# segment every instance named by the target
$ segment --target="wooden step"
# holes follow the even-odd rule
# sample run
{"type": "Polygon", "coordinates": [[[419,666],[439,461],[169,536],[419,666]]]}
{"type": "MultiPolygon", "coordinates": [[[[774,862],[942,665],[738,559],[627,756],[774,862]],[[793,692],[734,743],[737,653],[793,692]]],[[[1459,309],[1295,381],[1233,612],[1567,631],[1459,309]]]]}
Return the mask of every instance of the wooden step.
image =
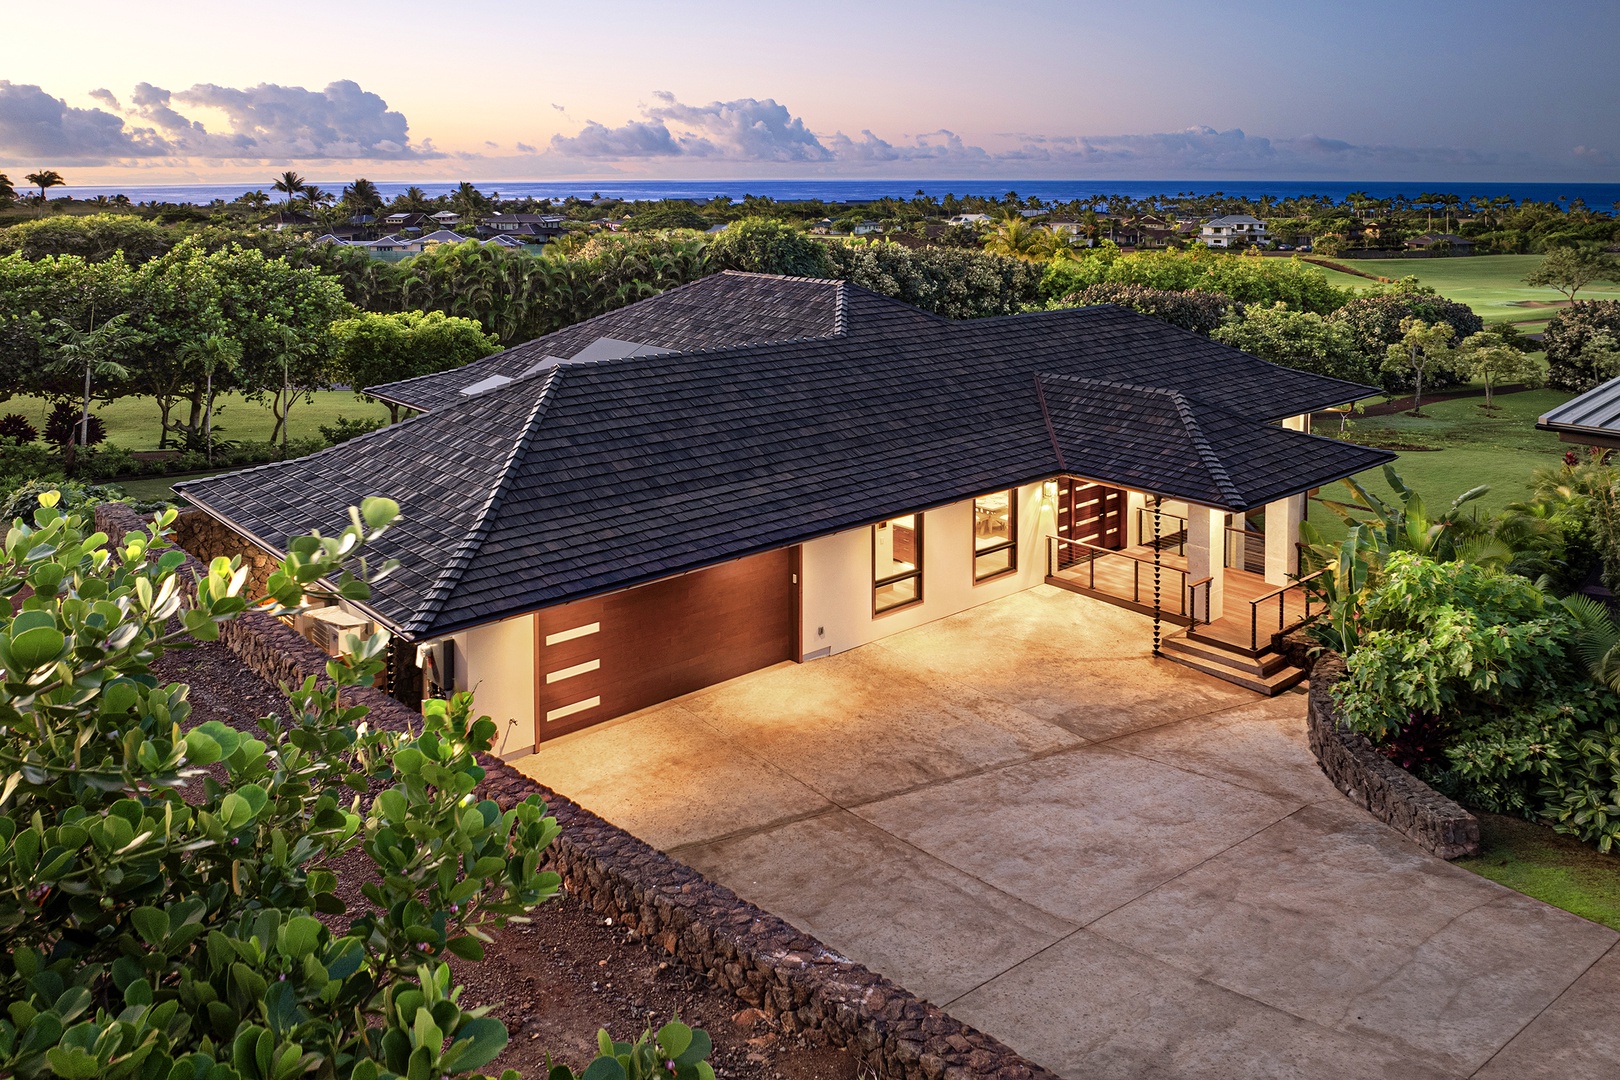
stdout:
{"type": "Polygon", "coordinates": [[[1268,676],[1289,665],[1286,657],[1274,652],[1268,652],[1255,656],[1219,643],[1184,634],[1175,634],[1164,639],[1161,646],[1163,651],[1213,664],[1220,664],[1243,672],[1261,676],[1268,676]]]}
{"type": "Polygon", "coordinates": [[[1294,687],[1306,677],[1305,671],[1288,663],[1286,658],[1272,652],[1253,658],[1178,635],[1163,640],[1162,649],[1165,658],[1182,665],[1269,697],[1274,696],[1294,687]]]}

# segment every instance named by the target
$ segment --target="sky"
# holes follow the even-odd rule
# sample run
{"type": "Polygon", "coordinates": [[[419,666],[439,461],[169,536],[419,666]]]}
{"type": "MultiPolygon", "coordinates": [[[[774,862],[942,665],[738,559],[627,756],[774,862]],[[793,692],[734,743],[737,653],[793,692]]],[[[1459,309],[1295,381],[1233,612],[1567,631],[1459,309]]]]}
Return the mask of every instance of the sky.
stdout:
{"type": "Polygon", "coordinates": [[[124,183],[263,183],[282,170],[377,180],[854,177],[1058,179],[1620,180],[1620,80],[1611,59],[1620,24],[1616,0],[1576,0],[1556,6],[1505,0],[1288,0],[1089,0],[980,3],[822,0],[807,4],[619,0],[610,6],[546,0],[340,0],[316,9],[211,0],[77,0],[73,5],[11,4],[0,37],[0,172],[58,169],[74,186],[124,183]]]}

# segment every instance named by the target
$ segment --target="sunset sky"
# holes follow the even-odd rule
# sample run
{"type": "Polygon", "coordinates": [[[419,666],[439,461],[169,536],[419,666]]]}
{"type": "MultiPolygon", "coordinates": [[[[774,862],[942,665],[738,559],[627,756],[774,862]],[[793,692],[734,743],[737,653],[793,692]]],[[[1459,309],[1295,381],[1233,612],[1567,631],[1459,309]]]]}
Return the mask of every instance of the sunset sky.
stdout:
{"type": "Polygon", "coordinates": [[[318,8],[176,0],[163,4],[90,2],[9,6],[0,53],[0,171],[58,168],[76,185],[210,181],[262,183],[269,169],[388,180],[673,177],[1325,178],[1379,180],[1620,180],[1620,79],[1613,62],[1620,4],[1426,0],[1075,3],[752,3],[621,0],[614,4],[347,0],[318,8]]]}

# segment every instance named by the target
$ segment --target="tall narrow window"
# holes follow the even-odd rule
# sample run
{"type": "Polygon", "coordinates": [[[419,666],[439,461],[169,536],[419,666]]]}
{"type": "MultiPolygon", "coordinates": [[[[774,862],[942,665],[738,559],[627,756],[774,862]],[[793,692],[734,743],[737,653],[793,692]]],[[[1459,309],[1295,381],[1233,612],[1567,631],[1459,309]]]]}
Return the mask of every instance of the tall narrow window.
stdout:
{"type": "Polygon", "coordinates": [[[979,582],[1015,571],[1017,566],[1017,523],[1015,492],[1007,491],[982,496],[974,499],[974,581],[979,582]]]}
{"type": "Polygon", "coordinates": [[[922,601],[923,542],[922,514],[910,514],[881,522],[873,527],[873,614],[879,614],[922,601]]]}

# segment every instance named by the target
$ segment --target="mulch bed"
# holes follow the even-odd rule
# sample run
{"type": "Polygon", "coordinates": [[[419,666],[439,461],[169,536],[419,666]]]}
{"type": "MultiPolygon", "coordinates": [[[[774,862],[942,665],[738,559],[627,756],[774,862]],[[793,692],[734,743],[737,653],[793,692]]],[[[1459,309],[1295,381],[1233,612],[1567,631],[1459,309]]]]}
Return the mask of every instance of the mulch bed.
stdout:
{"type": "MultiPolygon", "coordinates": [[[[626,1041],[674,1016],[709,1033],[716,1047],[710,1059],[718,1076],[787,1080],[854,1080],[859,1074],[854,1057],[840,1049],[809,1044],[797,1035],[784,1035],[772,1021],[680,962],[650,948],[634,934],[562,895],[535,911],[533,921],[494,932],[483,963],[454,962],[458,980],[465,985],[463,1004],[491,1004],[512,1035],[507,1051],[485,1068],[492,1076],[513,1067],[530,1077],[543,1076],[547,1053],[579,1070],[593,1056],[599,1027],[626,1041]]],[[[225,646],[215,643],[167,654],[155,667],[159,678],[191,685],[192,724],[215,720],[249,731],[258,716],[287,710],[282,694],[238,661],[225,646]]],[[[358,890],[369,861],[357,851],[334,868],[340,879],[339,893],[352,910],[365,903],[358,890]]]]}

